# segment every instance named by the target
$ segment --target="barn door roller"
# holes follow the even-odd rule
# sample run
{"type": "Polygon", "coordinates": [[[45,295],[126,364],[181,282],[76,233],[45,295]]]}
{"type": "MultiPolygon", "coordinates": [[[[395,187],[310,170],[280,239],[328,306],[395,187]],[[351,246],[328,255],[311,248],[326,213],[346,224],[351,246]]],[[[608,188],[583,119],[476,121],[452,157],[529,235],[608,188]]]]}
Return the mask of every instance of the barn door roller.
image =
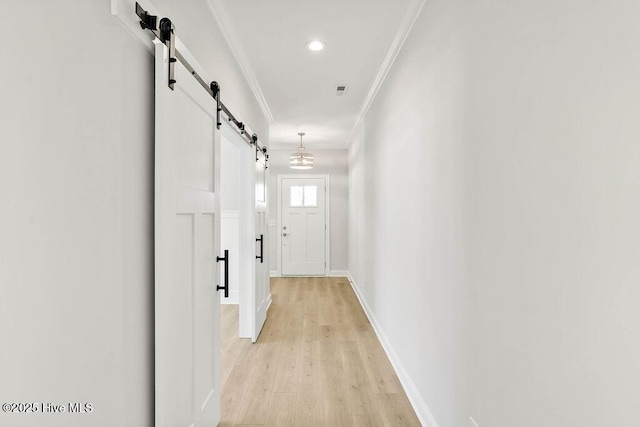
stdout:
{"type": "Polygon", "coordinates": [[[168,86],[173,90],[176,82],[175,77],[175,64],[177,60],[176,56],[175,43],[175,36],[174,27],[170,19],[166,18],[162,18],[160,21],[160,32],[161,40],[167,47],[169,51],[169,75],[168,86]]]}

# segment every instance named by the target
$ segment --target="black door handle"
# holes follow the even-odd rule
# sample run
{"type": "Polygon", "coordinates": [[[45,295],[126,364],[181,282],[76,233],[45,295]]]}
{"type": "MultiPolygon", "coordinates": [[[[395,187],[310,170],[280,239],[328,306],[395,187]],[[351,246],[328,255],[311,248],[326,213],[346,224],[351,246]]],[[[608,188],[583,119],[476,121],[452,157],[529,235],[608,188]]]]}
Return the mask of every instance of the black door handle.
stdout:
{"type": "Polygon", "coordinates": [[[217,262],[224,261],[225,265],[224,266],[224,286],[217,285],[217,290],[224,290],[224,297],[228,299],[229,293],[229,268],[228,264],[229,258],[228,250],[224,250],[224,257],[217,257],[217,262]]]}
{"type": "Polygon", "coordinates": [[[264,237],[262,233],[260,236],[260,238],[256,238],[256,242],[260,241],[260,256],[256,255],[256,259],[260,259],[260,263],[263,263],[263,239],[264,237]]]}

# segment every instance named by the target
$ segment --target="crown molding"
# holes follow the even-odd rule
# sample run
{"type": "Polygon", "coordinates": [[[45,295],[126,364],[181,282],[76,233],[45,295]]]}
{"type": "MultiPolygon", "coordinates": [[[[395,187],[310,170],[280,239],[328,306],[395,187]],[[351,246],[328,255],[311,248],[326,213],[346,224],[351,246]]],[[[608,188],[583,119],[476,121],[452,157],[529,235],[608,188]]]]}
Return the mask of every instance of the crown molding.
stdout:
{"type": "Polygon", "coordinates": [[[234,56],[258,103],[263,114],[269,124],[273,123],[274,119],[263,93],[254,73],[237,37],[225,8],[221,0],[206,0],[210,10],[222,32],[224,37],[234,56]]]}
{"type": "Polygon", "coordinates": [[[355,122],[347,141],[347,147],[349,147],[358,130],[362,124],[385,79],[393,65],[405,41],[412,29],[426,1],[427,0],[413,0],[409,5],[392,43],[372,83],[358,114],[355,122]]]}

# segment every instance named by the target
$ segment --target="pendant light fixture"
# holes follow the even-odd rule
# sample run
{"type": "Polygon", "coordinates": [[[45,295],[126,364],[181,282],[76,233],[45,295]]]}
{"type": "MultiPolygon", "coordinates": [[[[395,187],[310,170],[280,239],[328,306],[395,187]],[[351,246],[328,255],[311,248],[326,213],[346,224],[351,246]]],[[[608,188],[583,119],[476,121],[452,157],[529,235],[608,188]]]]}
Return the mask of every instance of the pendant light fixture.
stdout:
{"type": "Polygon", "coordinates": [[[289,162],[290,168],[295,169],[312,169],[313,167],[314,158],[312,153],[305,151],[306,150],[302,143],[302,137],[306,134],[303,132],[297,133],[300,137],[300,145],[295,152],[291,153],[289,157],[289,162]]]}

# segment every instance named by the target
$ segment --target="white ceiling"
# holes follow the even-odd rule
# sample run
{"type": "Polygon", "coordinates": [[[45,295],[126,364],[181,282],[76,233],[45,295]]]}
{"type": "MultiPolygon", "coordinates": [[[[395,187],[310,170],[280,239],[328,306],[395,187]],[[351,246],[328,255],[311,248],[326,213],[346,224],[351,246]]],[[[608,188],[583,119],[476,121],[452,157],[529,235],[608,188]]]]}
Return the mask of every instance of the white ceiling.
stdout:
{"type": "Polygon", "coordinates": [[[210,0],[222,26],[267,117],[272,120],[270,126],[270,147],[275,148],[294,148],[299,141],[298,132],[305,131],[304,145],[310,148],[346,148],[351,134],[393,60],[422,4],[418,0],[210,0]],[[323,51],[313,52],[305,48],[305,43],[313,39],[323,40],[327,46],[323,51]],[[349,86],[344,96],[336,96],[337,84],[349,86]]]}

